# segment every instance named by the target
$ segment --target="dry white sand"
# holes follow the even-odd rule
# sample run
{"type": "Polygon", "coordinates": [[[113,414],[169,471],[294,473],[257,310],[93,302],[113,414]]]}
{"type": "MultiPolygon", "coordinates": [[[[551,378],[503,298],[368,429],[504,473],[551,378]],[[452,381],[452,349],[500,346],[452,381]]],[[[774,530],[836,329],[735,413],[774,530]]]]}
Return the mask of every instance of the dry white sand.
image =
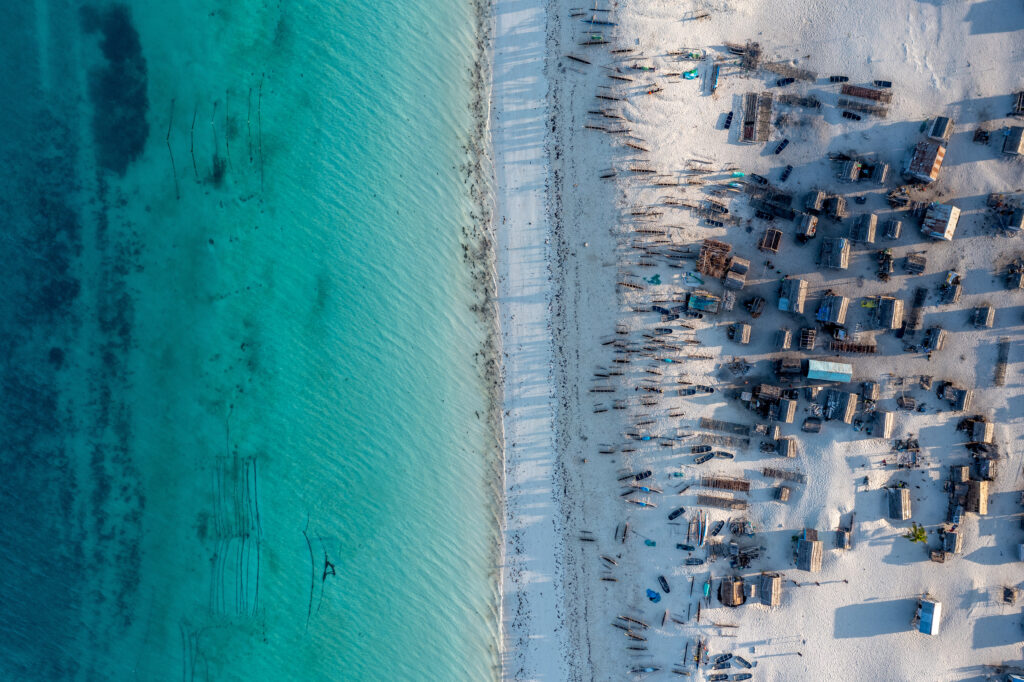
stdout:
{"type": "MultiPolygon", "coordinates": [[[[1001,587],[1021,585],[1021,441],[1024,419],[1021,340],[1024,293],[1004,291],[1001,268],[1024,249],[1021,237],[996,237],[984,208],[986,194],[1024,189],[1024,163],[999,155],[1011,92],[1023,89],[1024,9],[1018,1],[969,2],[769,0],[763,2],[635,0],[615,5],[612,27],[591,27],[570,16],[574,1],[538,2],[496,2],[493,114],[506,397],[507,517],[504,587],[505,677],[516,679],[624,679],[633,668],[659,667],[653,678],[674,678],[669,669],[684,666],[699,680],[712,672],[692,662],[695,641],[706,638],[712,655],[731,651],[755,662],[754,680],[981,680],[998,663],[1023,665],[1021,607],[1001,604],[1001,587]],[[971,412],[993,419],[1003,457],[986,516],[966,515],[964,553],[939,565],[902,536],[911,523],[888,520],[883,486],[903,480],[913,493],[913,520],[933,531],[945,520],[947,467],[969,462],[955,414],[929,390],[904,389],[929,407],[925,413],[899,413],[895,435],[916,434],[926,454],[923,467],[896,469],[889,443],[832,421],[816,436],[799,432],[808,402],[802,395],[796,423],[781,429],[799,439],[799,457],[790,461],[735,447],[736,459],[693,466],[689,449],[627,440],[639,420],[653,436],[693,431],[702,415],[748,424],[760,420],[727,395],[736,378],[721,369],[736,354],[755,365],[743,380],[774,382],[769,370],[775,330],[802,323],[775,310],[777,279],[797,274],[811,282],[807,320],[827,288],[852,298],[848,328],[870,327],[861,299],[884,292],[910,301],[915,287],[929,288],[924,327],[940,323],[951,334],[944,349],[931,357],[907,352],[892,334],[879,335],[877,356],[849,356],[856,383],[870,379],[882,383],[882,409],[895,409],[898,378],[925,374],[977,389],[971,412]],[[876,210],[882,220],[893,216],[883,197],[896,184],[904,150],[922,137],[921,121],[944,114],[957,121],[940,179],[919,196],[954,203],[964,211],[953,243],[927,241],[907,215],[900,240],[855,248],[849,271],[824,271],[815,264],[821,239],[847,229],[823,219],[818,238],[802,248],[794,243],[792,223],[775,221],[785,234],[782,251],[768,258],[755,247],[766,222],[755,219],[743,195],[725,197],[740,224],[714,229],[690,212],[665,203],[706,200],[708,184],[729,181],[727,167],[760,174],[798,197],[814,186],[848,196],[851,214],[876,210]],[[662,258],[655,267],[636,267],[634,206],[660,209],[659,225],[682,247],[708,237],[722,238],[753,265],[740,301],[758,293],[769,301],[746,348],[727,340],[725,330],[732,321],[752,321],[742,308],[698,321],[693,352],[713,356],[666,365],[635,357],[621,378],[593,379],[613,366],[614,325],[628,325],[633,342],[659,323],[657,314],[628,311],[686,289],[662,258]],[[777,76],[724,65],[717,94],[708,96],[703,83],[663,75],[690,67],[665,53],[691,46],[728,59],[722,42],[759,41],[767,58],[791,59],[820,77],[784,91],[815,95],[825,103],[821,111],[776,107],[789,118],[773,128],[768,144],[739,145],[738,126],[722,130],[725,113],[739,110],[743,93],[771,89],[777,76]],[[683,566],[686,525],[667,522],[672,507],[695,511],[700,473],[746,476],[753,484],[746,516],[758,530],[754,538],[724,538],[764,548],[752,567],[734,572],[723,559],[697,568],[683,566]],[[725,608],[714,597],[694,621],[702,582],[730,575],[755,576],[761,571],[785,572],[781,606],[725,608]],[[842,119],[829,74],[863,85],[882,78],[894,82],[894,99],[887,118],[842,119]],[[839,183],[826,157],[831,152],[874,154],[893,165],[894,178],[885,186],[839,183]],[[648,370],[717,387],[713,397],[662,397],[657,406],[642,407],[636,389],[648,370]],[[792,537],[804,526],[819,530],[826,545],[822,572],[810,575],[793,566],[792,537]],[[708,159],[715,170],[705,185],[653,186],[648,176],[623,172],[633,159],[686,182],[692,159],[708,159]],[[620,471],[653,469],[655,510],[623,503],[620,471]],[[916,598],[926,591],[944,603],[941,634],[931,638],[910,629],[916,598]],[[797,469],[809,477],[786,505],[771,500],[776,484],[759,474],[765,464],[797,469]],[[623,145],[625,138],[583,128],[610,122],[587,112],[600,109],[619,111],[647,154],[623,145]],[[964,295],[958,305],[937,305],[936,286],[949,268],[964,275],[964,295]],[[610,623],[621,614],[651,623],[640,652],[610,623]],[[1005,386],[992,386],[997,340],[1007,335],[1013,342],[1005,386]],[[897,256],[896,274],[886,283],[875,278],[874,249],[887,247],[897,256]],[[849,512],[856,512],[853,550],[834,550],[833,531],[849,512]],[[578,44],[591,30],[638,54],[625,57],[578,44]],[[995,327],[980,332],[968,324],[970,309],[982,303],[996,305],[995,327]],[[910,278],[898,266],[906,252],[928,250],[927,273],[910,278]],[[626,273],[664,282],[639,292],[615,287],[626,273]],[[644,596],[661,574],[673,587],[656,606],[644,596]],[[972,131],[982,122],[994,133],[989,146],[972,144],[972,131]],[[634,532],[624,545],[613,540],[616,528],[627,520],[634,532]],[[687,624],[660,626],[665,608],[687,624]],[[615,69],[638,80],[632,84],[607,78],[615,69]],[[633,63],[654,66],[653,75],[628,70],[633,63]],[[781,155],[771,153],[783,136],[792,142],[781,155]],[[789,181],[778,183],[784,164],[795,166],[789,181]],[[615,394],[591,393],[595,385],[614,385],[615,394]],[[610,88],[622,102],[595,99],[610,88]],[[568,52],[591,60],[587,66],[564,58],[568,52]],[[628,409],[593,412],[624,400],[628,409]],[[598,177],[609,167],[620,171],[612,180],[598,177]],[[711,16],[702,20],[685,18],[705,9],[711,16]],[[619,562],[609,569],[600,554],[619,562]],[[578,540],[588,530],[597,542],[578,540]]],[[[728,512],[710,510],[712,520],[727,519],[728,512]]]]}

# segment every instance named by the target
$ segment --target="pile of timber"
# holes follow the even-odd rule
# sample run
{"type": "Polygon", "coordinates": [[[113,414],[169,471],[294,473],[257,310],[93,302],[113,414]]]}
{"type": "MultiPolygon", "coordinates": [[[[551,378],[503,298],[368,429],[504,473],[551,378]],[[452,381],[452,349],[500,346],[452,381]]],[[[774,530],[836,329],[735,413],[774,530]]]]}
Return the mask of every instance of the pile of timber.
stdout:
{"type": "Polygon", "coordinates": [[[806,483],[807,479],[805,475],[795,471],[768,467],[762,468],[762,473],[765,477],[802,483],[806,483]]]}
{"type": "Polygon", "coordinates": [[[718,508],[733,511],[741,511],[747,508],[747,501],[725,497],[702,494],[698,494],[696,503],[700,506],[705,506],[718,508]]]}
{"type": "Polygon", "coordinates": [[[751,430],[750,425],[741,424],[703,417],[698,421],[701,428],[746,436],[750,436],[751,430]]]}
{"type": "Polygon", "coordinates": [[[704,487],[744,492],[749,492],[751,485],[750,481],[740,478],[735,478],[719,476],[703,476],[700,483],[704,487]]]}

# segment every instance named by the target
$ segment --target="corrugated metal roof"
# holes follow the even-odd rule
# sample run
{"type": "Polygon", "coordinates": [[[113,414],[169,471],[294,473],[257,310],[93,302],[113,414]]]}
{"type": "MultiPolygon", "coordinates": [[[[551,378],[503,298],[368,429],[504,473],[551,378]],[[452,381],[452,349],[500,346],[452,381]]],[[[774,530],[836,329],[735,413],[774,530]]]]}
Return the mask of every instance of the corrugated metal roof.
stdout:
{"type": "Polygon", "coordinates": [[[840,382],[849,382],[852,378],[853,369],[851,364],[813,360],[808,361],[808,378],[820,380],[840,382]]]}

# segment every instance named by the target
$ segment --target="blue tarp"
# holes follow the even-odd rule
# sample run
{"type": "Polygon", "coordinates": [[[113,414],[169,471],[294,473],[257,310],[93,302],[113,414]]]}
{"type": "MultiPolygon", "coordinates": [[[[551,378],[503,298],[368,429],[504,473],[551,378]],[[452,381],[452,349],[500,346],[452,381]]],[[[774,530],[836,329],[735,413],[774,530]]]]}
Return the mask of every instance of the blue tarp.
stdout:
{"type": "Polygon", "coordinates": [[[920,610],[919,631],[925,634],[933,635],[937,635],[939,631],[939,622],[941,614],[941,603],[922,600],[920,610]]]}

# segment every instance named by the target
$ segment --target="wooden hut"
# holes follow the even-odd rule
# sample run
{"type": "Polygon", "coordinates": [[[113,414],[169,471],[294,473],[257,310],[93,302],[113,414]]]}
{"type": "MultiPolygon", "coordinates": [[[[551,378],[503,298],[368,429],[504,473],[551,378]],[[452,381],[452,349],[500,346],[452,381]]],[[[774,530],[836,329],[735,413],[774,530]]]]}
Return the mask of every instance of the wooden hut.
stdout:
{"type": "Polygon", "coordinates": [[[816,320],[825,324],[841,325],[844,324],[848,310],[850,299],[842,295],[827,294],[822,300],[817,310],[815,317],[816,320]]]}
{"type": "Polygon", "coordinates": [[[820,256],[820,262],[822,266],[828,269],[836,269],[845,270],[849,267],[850,243],[848,239],[839,237],[841,238],[828,238],[823,240],[820,256]]]}
{"type": "Polygon", "coordinates": [[[780,350],[787,350],[791,348],[792,342],[792,331],[788,328],[781,328],[776,334],[776,347],[780,350]]]}
{"type": "Polygon", "coordinates": [[[794,422],[797,405],[797,401],[792,399],[783,398],[778,401],[779,409],[778,411],[779,415],[778,420],[789,425],[794,422]]]}
{"type": "Polygon", "coordinates": [[[876,300],[875,312],[878,325],[883,329],[892,330],[901,328],[903,322],[904,304],[903,300],[889,296],[879,296],[876,300]]]}
{"type": "Polygon", "coordinates": [[[830,389],[827,396],[824,412],[826,419],[838,419],[844,423],[851,424],[855,413],[858,400],[857,394],[845,391],[830,389]]]}
{"type": "Polygon", "coordinates": [[[877,410],[874,414],[872,429],[872,436],[880,438],[889,439],[892,435],[895,422],[895,412],[884,410],[877,410]]]}
{"type": "Polygon", "coordinates": [[[851,225],[849,232],[849,237],[851,241],[859,243],[872,244],[875,242],[878,218],[875,213],[860,215],[855,222],[851,225]]]}
{"type": "Polygon", "coordinates": [[[921,230],[925,235],[935,239],[951,241],[957,227],[961,209],[951,205],[933,202],[926,210],[921,230]]]}
{"type": "Polygon", "coordinates": [[[989,482],[985,480],[977,481],[971,479],[968,483],[968,487],[966,499],[966,511],[976,513],[983,515],[987,514],[988,492],[989,482]]]}
{"type": "Polygon", "coordinates": [[[775,573],[762,573],[760,577],[759,584],[760,600],[761,604],[768,606],[778,606],[781,601],[782,578],[781,574],[775,573]]]}
{"type": "Polygon", "coordinates": [[[887,239],[892,240],[896,240],[900,237],[902,230],[902,221],[894,219],[886,221],[884,229],[884,234],[887,239]]]}
{"type": "Polygon", "coordinates": [[[734,256],[730,259],[728,269],[724,277],[724,286],[728,289],[738,290],[743,288],[750,265],[750,260],[734,256]]]}
{"type": "Polygon", "coordinates": [[[983,443],[987,444],[992,442],[994,431],[994,424],[988,421],[979,419],[974,419],[969,422],[969,435],[972,442],[983,443]]]}
{"type": "Polygon", "coordinates": [[[888,497],[889,517],[893,519],[902,520],[908,520],[911,516],[911,502],[909,489],[904,486],[899,488],[890,488],[888,492],[888,497]]]}
{"type": "Polygon", "coordinates": [[[950,468],[950,476],[952,481],[956,484],[966,483],[969,479],[969,466],[965,465],[952,465],[950,468]]]}
{"type": "Polygon", "coordinates": [[[958,554],[963,552],[963,532],[959,529],[955,530],[948,530],[943,533],[943,551],[949,554],[958,554]]]}
{"type": "Polygon", "coordinates": [[[807,212],[813,215],[816,215],[822,211],[827,196],[825,192],[819,189],[811,191],[805,195],[804,202],[804,207],[807,212]]]}
{"type": "Polygon", "coordinates": [[[994,323],[995,308],[991,305],[983,305],[975,308],[972,317],[972,322],[975,327],[982,328],[991,328],[994,323]]]}
{"type": "Polygon", "coordinates": [[[928,134],[929,139],[942,143],[947,143],[952,134],[953,130],[953,122],[949,117],[939,116],[932,120],[928,134]]]}
{"type": "Polygon", "coordinates": [[[817,231],[818,217],[814,215],[803,213],[796,222],[797,226],[796,234],[797,238],[800,242],[806,242],[815,236],[817,231]]]}
{"type": "Polygon", "coordinates": [[[934,182],[938,177],[947,148],[942,143],[932,140],[926,140],[918,143],[911,149],[904,167],[904,174],[910,178],[925,183],[934,182]]]}
{"type": "Polygon", "coordinates": [[[735,325],[733,339],[740,344],[746,345],[750,343],[751,331],[752,329],[750,324],[746,323],[742,323],[735,325]]]}
{"type": "Polygon", "coordinates": [[[745,601],[743,577],[738,576],[731,576],[722,579],[719,588],[719,599],[724,606],[734,607],[742,605],[745,601]]]}
{"type": "Polygon", "coordinates": [[[824,209],[827,215],[835,221],[840,222],[848,215],[846,201],[844,197],[837,195],[831,195],[826,198],[824,202],[824,209]]]}
{"type": "Polygon", "coordinates": [[[797,568],[810,572],[819,572],[821,569],[823,554],[823,542],[817,539],[817,532],[812,529],[805,529],[802,537],[798,540],[797,547],[797,568]]]}
{"type": "Polygon", "coordinates": [[[809,285],[807,280],[797,278],[787,277],[781,281],[779,288],[779,294],[778,307],[780,311],[803,314],[809,285]]]}
{"type": "Polygon", "coordinates": [[[1024,127],[1020,126],[1014,126],[1009,128],[1002,149],[1002,154],[1014,156],[1024,155],[1024,127]]]}
{"type": "Polygon", "coordinates": [[[784,486],[777,487],[775,496],[776,500],[785,503],[789,501],[791,493],[791,487],[782,485],[784,486]]]}
{"type": "Polygon", "coordinates": [[[874,381],[866,381],[861,383],[861,398],[866,401],[877,401],[880,394],[880,385],[874,381]]]}

